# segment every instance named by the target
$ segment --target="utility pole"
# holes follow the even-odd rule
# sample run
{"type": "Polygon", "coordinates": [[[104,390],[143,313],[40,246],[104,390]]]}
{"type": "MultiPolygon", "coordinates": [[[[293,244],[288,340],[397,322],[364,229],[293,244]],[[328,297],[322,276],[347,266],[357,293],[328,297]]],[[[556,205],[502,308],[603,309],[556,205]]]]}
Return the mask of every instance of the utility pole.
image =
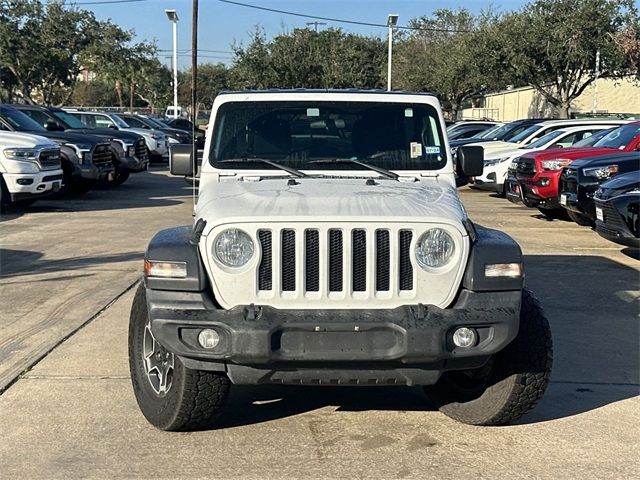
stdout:
{"type": "Polygon", "coordinates": [[[392,61],[393,32],[394,28],[397,23],[398,19],[398,14],[389,14],[387,19],[388,33],[388,61],[387,90],[391,91],[392,61]]]}
{"type": "MultiPolygon", "coordinates": [[[[198,57],[197,53],[198,43],[198,0],[193,0],[192,21],[192,66],[191,71],[192,75],[191,84],[191,100],[192,122],[195,125],[197,121],[197,67],[198,57]]],[[[195,152],[195,145],[194,150],[195,152]]]]}
{"type": "Polygon", "coordinates": [[[595,69],[595,78],[593,92],[593,105],[592,112],[597,114],[597,108],[598,82],[600,74],[600,52],[599,48],[596,52],[595,69]]]}
{"type": "Polygon", "coordinates": [[[315,27],[315,32],[318,33],[318,26],[320,25],[325,26],[323,25],[327,25],[327,23],[315,21],[313,22],[306,22],[306,25],[309,26],[314,25],[315,27]]]}

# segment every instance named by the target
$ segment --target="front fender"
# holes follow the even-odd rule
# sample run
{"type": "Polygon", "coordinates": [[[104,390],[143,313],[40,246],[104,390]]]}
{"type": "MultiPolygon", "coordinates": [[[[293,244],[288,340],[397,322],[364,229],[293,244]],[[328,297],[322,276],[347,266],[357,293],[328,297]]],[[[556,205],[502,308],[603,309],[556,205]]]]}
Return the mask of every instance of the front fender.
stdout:
{"type": "Polygon", "coordinates": [[[187,267],[187,278],[172,278],[146,277],[146,287],[155,290],[163,290],[197,292],[203,291],[207,286],[207,279],[206,272],[201,260],[197,245],[193,245],[190,241],[192,230],[192,226],[181,226],[162,230],[155,235],[148,246],[145,256],[145,260],[153,261],[178,262],[184,262],[187,267]]]}

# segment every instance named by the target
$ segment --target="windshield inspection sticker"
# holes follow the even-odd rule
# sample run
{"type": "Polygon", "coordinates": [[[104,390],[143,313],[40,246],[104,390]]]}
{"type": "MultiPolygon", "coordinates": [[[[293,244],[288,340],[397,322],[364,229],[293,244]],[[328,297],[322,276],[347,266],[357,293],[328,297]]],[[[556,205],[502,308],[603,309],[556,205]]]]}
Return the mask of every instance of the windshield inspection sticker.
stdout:
{"type": "Polygon", "coordinates": [[[422,157],[422,144],[418,142],[411,142],[410,145],[410,158],[418,158],[422,157]]]}
{"type": "Polygon", "coordinates": [[[425,154],[439,154],[440,152],[440,147],[436,146],[425,146],[424,149],[425,150],[425,154]]]}

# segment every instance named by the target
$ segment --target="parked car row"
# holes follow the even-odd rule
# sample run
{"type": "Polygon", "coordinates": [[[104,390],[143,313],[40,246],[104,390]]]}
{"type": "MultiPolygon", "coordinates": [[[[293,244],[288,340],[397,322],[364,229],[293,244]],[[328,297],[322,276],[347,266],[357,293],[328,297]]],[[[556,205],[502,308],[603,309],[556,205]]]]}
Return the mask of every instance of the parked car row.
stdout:
{"type": "MultiPolygon", "coordinates": [[[[591,226],[603,237],[620,244],[640,248],[640,122],[627,120],[580,119],[559,121],[537,121],[506,140],[482,140],[463,143],[483,146],[485,153],[485,167],[482,176],[470,179],[472,188],[494,191],[514,203],[537,209],[549,218],[568,218],[583,226],[591,226]]],[[[521,126],[520,121],[500,127],[505,130],[521,126]]]]}

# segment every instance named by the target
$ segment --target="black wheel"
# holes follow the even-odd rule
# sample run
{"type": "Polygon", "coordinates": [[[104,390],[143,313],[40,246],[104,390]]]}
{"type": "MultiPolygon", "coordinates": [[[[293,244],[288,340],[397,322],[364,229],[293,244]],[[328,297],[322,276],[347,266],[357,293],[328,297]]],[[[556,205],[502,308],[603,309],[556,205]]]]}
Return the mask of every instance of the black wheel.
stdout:
{"type": "Polygon", "coordinates": [[[7,188],[4,180],[0,174],[0,207],[7,207],[11,205],[11,198],[7,188]]]}
{"type": "Polygon", "coordinates": [[[444,373],[436,385],[425,388],[425,392],[444,414],[463,423],[474,425],[502,425],[513,421],[524,415],[535,406],[544,394],[550,378],[552,363],[552,339],[548,322],[538,301],[529,290],[523,290],[519,334],[504,350],[491,357],[487,364],[482,368],[468,371],[452,371],[444,373]]]}
{"type": "Polygon", "coordinates": [[[213,372],[190,370],[183,365],[180,360],[156,341],[151,331],[146,302],[144,285],[140,285],[135,295],[130,316],[129,335],[129,362],[133,389],[139,406],[146,419],[158,429],[170,431],[191,430],[210,426],[224,404],[228,393],[230,382],[226,375],[213,372]]]}
{"type": "Polygon", "coordinates": [[[116,185],[122,185],[129,177],[130,173],[128,169],[126,168],[120,168],[120,167],[115,170],[113,183],[116,185]]]}
{"type": "Polygon", "coordinates": [[[589,218],[579,213],[573,211],[567,210],[567,214],[571,220],[581,226],[588,226],[590,227],[594,225],[594,222],[589,218]]]}
{"type": "Polygon", "coordinates": [[[566,209],[552,209],[537,207],[540,212],[548,218],[553,219],[569,220],[566,209]]]}

